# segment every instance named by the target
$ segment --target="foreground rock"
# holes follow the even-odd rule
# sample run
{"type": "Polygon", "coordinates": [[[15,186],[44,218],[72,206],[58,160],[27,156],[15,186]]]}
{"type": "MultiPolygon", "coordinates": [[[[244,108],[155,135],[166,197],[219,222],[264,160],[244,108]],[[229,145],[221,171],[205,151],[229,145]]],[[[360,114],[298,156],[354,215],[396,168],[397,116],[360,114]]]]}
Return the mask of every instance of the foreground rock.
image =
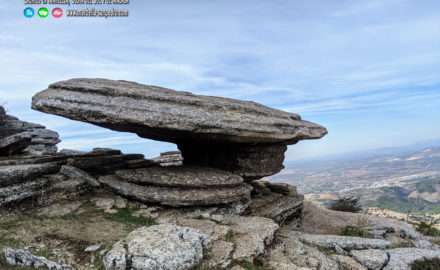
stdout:
{"type": "Polygon", "coordinates": [[[266,251],[263,262],[264,266],[263,269],[274,270],[300,270],[304,269],[321,270],[329,270],[340,269],[338,263],[328,257],[317,249],[306,245],[294,237],[284,236],[279,238],[279,242],[266,251]]]}
{"type": "Polygon", "coordinates": [[[168,224],[150,226],[149,228],[143,227],[132,232],[125,238],[115,244],[107,254],[104,259],[104,264],[108,270],[130,269],[173,269],[177,270],[190,269],[198,265],[204,256],[204,253],[210,242],[209,236],[195,229],[168,224]]]}
{"type": "Polygon", "coordinates": [[[74,270],[74,268],[70,266],[66,265],[62,265],[55,262],[50,261],[45,258],[40,256],[36,256],[28,251],[20,249],[16,250],[8,248],[4,248],[4,252],[7,263],[14,266],[27,266],[35,268],[45,268],[51,270],[74,270]]]}
{"type": "Polygon", "coordinates": [[[252,102],[222,98],[196,95],[186,92],[181,92],[159,87],[138,84],[133,82],[98,79],[74,79],[51,84],[48,89],[33,96],[32,108],[38,110],[97,125],[118,131],[131,132],[145,138],[176,143],[183,156],[184,163],[218,168],[238,174],[247,179],[258,179],[263,176],[275,174],[281,170],[287,144],[296,144],[299,140],[320,138],[327,133],[326,129],[316,124],[301,120],[299,115],[274,109],[252,102]]]}

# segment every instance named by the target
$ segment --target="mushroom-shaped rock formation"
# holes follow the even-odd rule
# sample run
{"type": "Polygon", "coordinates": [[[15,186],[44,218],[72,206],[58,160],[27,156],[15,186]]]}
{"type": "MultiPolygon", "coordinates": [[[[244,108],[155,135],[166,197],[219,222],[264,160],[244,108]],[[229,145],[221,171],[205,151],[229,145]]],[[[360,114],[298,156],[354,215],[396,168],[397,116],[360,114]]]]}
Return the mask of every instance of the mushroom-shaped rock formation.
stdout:
{"type": "Polygon", "coordinates": [[[324,127],[301,119],[299,115],[270,108],[254,102],[199,95],[153,86],[144,85],[132,82],[101,79],[72,79],[51,84],[48,89],[33,96],[32,108],[44,112],[58,115],[108,128],[116,131],[133,132],[144,138],[175,143],[181,151],[186,164],[214,167],[240,175],[246,180],[258,179],[264,176],[275,174],[281,170],[287,145],[296,143],[300,140],[321,138],[328,132],[324,127]]]}

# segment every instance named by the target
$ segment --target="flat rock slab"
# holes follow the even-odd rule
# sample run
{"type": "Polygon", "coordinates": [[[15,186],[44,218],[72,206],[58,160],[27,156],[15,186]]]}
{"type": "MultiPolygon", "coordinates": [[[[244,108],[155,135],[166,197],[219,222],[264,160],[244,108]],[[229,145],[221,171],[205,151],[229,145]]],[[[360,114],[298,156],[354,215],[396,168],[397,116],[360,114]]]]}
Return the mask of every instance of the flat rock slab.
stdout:
{"type": "Polygon", "coordinates": [[[117,242],[106,255],[103,262],[108,270],[130,269],[165,269],[169,270],[173,269],[177,270],[192,269],[200,263],[210,242],[209,236],[195,229],[169,224],[163,224],[149,227],[142,227],[132,232],[125,238],[117,242]]]}
{"type": "Polygon", "coordinates": [[[283,143],[290,144],[305,139],[319,139],[327,133],[326,129],[321,126],[301,119],[299,115],[270,108],[254,102],[207,96],[195,95],[188,92],[182,92],[160,87],[139,84],[134,82],[99,79],[72,79],[51,84],[48,89],[37,94],[33,97],[32,108],[40,111],[94,124],[118,131],[133,132],[144,138],[173,142],[184,140],[191,140],[195,141],[199,139],[243,143],[283,143]]]}
{"type": "Polygon", "coordinates": [[[55,162],[51,163],[33,164],[18,165],[4,166],[0,166],[0,186],[7,186],[14,183],[18,183],[27,180],[39,177],[45,174],[50,174],[58,172],[61,166],[55,162]]]}
{"type": "Polygon", "coordinates": [[[30,133],[24,132],[16,134],[0,139],[0,156],[7,156],[20,153],[22,151],[31,144],[32,136],[30,133]]]}
{"type": "Polygon", "coordinates": [[[351,257],[369,269],[376,270],[381,270],[388,263],[389,259],[389,254],[387,251],[378,249],[368,249],[364,250],[354,250],[350,252],[351,257]]]}
{"type": "Polygon", "coordinates": [[[161,167],[157,166],[153,167],[131,170],[124,170],[116,171],[115,174],[126,181],[134,183],[158,186],[183,187],[212,187],[231,186],[238,185],[243,183],[243,178],[237,175],[224,171],[218,169],[193,166],[161,167]]]}
{"type": "Polygon", "coordinates": [[[413,248],[398,248],[394,249],[388,250],[389,256],[390,258],[388,264],[382,270],[411,270],[411,265],[414,261],[419,260],[436,258],[440,258],[440,251],[429,250],[425,249],[413,248]]]}
{"type": "Polygon", "coordinates": [[[358,249],[385,249],[390,246],[390,242],[380,239],[373,239],[357,237],[342,236],[334,235],[324,235],[308,234],[298,233],[297,235],[298,239],[306,243],[322,247],[323,248],[332,248],[334,249],[337,245],[343,249],[353,250],[358,249]]]}
{"type": "Polygon", "coordinates": [[[177,207],[182,206],[205,205],[227,204],[240,201],[249,201],[250,199],[251,186],[246,184],[241,184],[236,186],[226,187],[196,188],[161,187],[153,186],[143,186],[122,181],[116,176],[111,175],[107,176],[99,177],[99,182],[109,186],[116,192],[124,196],[130,197],[145,202],[159,203],[165,205],[177,207]]]}

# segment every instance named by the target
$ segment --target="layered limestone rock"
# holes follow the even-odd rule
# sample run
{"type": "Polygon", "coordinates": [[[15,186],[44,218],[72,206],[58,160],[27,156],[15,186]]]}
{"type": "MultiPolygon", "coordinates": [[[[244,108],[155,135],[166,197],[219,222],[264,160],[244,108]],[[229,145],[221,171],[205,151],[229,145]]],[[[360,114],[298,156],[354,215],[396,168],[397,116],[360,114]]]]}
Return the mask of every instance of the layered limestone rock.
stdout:
{"type": "Polygon", "coordinates": [[[170,152],[166,152],[160,153],[160,156],[153,159],[153,161],[157,162],[160,166],[166,167],[171,166],[181,166],[183,163],[183,158],[180,151],[168,151],[170,152]]]}
{"type": "Polygon", "coordinates": [[[53,154],[57,152],[56,144],[60,142],[58,133],[54,131],[47,129],[42,125],[21,121],[16,117],[7,115],[2,108],[0,112],[2,120],[0,123],[0,155],[12,154],[16,154],[21,152],[32,155],[42,155],[53,154]],[[21,143],[24,147],[18,151],[14,151],[9,153],[1,149],[2,140],[1,139],[12,135],[16,138],[20,137],[25,138],[26,145],[21,143]]]}
{"type": "Polygon", "coordinates": [[[155,203],[176,207],[181,206],[226,204],[243,201],[246,202],[250,200],[251,186],[244,183],[242,177],[223,171],[216,169],[192,166],[162,167],[157,166],[155,167],[132,170],[122,170],[116,171],[114,175],[109,175],[98,178],[100,182],[110,187],[116,192],[122,195],[133,198],[142,202],[155,203]]]}
{"type": "Polygon", "coordinates": [[[125,238],[115,244],[105,256],[104,261],[105,266],[108,270],[131,269],[173,269],[177,270],[192,269],[198,265],[202,259],[211,240],[209,236],[195,229],[168,224],[150,226],[149,228],[143,227],[132,232],[125,238]]]}
{"type": "Polygon", "coordinates": [[[236,100],[218,97],[202,96],[159,87],[138,84],[133,82],[98,79],[74,79],[51,84],[48,89],[33,96],[32,108],[37,110],[62,116],[72,119],[86,122],[118,131],[131,132],[145,138],[176,143],[183,155],[184,163],[218,168],[235,173],[247,179],[256,179],[279,172],[283,168],[282,164],[287,145],[296,143],[300,140],[322,138],[327,132],[324,127],[301,119],[299,115],[270,108],[254,102],[236,100]]]}
{"type": "Polygon", "coordinates": [[[254,188],[252,192],[252,201],[249,205],[249,210],[251,215],[270,218],[277,222],[280,226],[295,219],[300,219],[303,205],[303,196],[298,194],[295,187],[285,184],[276,184],[263,181],[253,181],[251,183],[254,188]]]}
{"type": "Polygon", "coordinates": [[[147,162],[150,167],[154,162],[144,159],[142,155],[124,155],[118,150],[97,148],[90,152],[82,153],[74,152],[42,156],[14,155],[0,158],[0,211],[19,210],[46,207],[56,203],[71,202],[72,200],[81,201],[81,198],[85,197],[90,188],[98,188],[100,185],[95,176],[112,173],[119,169],[136,168],[142,168],[147,162]],[[138,161],[136,164],[131,161],[138,161]]]}

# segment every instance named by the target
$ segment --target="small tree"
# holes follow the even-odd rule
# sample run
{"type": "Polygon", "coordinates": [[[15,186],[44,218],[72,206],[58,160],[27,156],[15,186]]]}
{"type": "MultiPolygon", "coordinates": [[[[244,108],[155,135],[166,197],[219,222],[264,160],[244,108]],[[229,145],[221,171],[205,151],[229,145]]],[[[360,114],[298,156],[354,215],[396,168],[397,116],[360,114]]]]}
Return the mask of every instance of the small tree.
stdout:
{"type": "Polygon", "coordinates": [[[334,201],[330,204],[329,209],[336,211],[348,212],[352,212],[355,213],[359,212],[363,209],[362,208],[359,204],[359,198],[353,197],[339,197],[338,200],[334,201]]]}

